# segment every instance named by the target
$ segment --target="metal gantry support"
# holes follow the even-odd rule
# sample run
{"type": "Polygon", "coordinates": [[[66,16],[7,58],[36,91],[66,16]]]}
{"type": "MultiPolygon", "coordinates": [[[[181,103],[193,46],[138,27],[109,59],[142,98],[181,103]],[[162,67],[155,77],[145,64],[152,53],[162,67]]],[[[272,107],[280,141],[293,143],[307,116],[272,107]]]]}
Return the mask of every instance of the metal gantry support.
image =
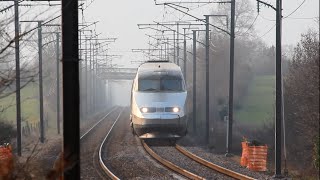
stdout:
{"type": "Polygon", "coordinates": [[[185,82],[187,82],[186,75],[186,73],[187,69],[186,71],[187,67],[186,69],[187,59],[187,55],[186,50],[187,52],[186,47],[186,40],[185,33],[186,29],[184,27],[183,31],[184,29],[184,38],[183,42],[184,50],[184,55],[183,53],[184,59],[183,57],[184,61],[183,72],[185,82]]]}
{"type": "Polygon", "coordinates": [[[205,47],[205,54],[206,72],[206,86],[205,90],[206,98],[206,120],[205,125],[206,123],[205,140],[205,141],[208,145],[209,139],[209,104],[209,69],[209,50],[210,46],[209,41],[209,16],[207,15],[205,15],[205,19],[206,23],[205,25],[206,29],[205,34],[206,39],[205,42],[206,46],[205,47]]]}
{"type": "Polygon", "coordinates": [[[38,44],[39,52],[39,88],[40,106],[40,142],[44,143],[45,137],[44,127],[43,110],[43,89],[42,66],[42,25],[41,27],[42,21],[38,21],[38,40],[39,40],[38,44]]]}
{"type": "Polygon", "coordinates": [[[177,51],[176,49],[177,56],[176,61],[177,59],[176,63],[179,67],[179,22],[176,23],[177,29],[176,33],[177,31],[177,36],[176,45],[177,51]]]}
{"type": "Polygon", "coordinates": [[[193,32],[193,131],[195,134],[197,133],[196,128],[196,123],[197,115],[196,111],[197,107],[196,88],[197,90],[196,85],[196,67],[197,69],[196,63],[197,65],[196,60],[196,54],[197,50],[196,47],[197,49],[196,42],[196,32],[197,32],[196,30],[192,30],[193,32]]]}
{"type": "MultiPolygon", "coordinates": [[[[275,171],[274,178],[276,179],[280,179],[284,178],[281,171],[282,167],[281,164],[282,160],[282,122],[284,117],[283,116],[283,101],[282,80],[282,59],[281,55],[282,51],[281,47],[282,41],[281,43],[282,25],[282,0],[276,0],[276,7],[263,1],[259,0],[257,0],[258,4],[258,13],[259,11],[259,3],[261,3],[270,8],[271,8],[276,11],[276,65],[275,69],[276,73],[276,80],[275,84],[276,92],[275,125],[275,171]]],[[[287,169],[285,169],[285,174],[287,171],[287,169]]]]}
{"type": "Polygon", "coordinates": [[[57,130],[59,135],[60,133],[60,57],[59,46],[60,36],[59,32],[56,32],[56,63],[56,78],[57,86],[56,84],[57,98],[57,109],[56,113],[57,117],[57,130]]]}
{"type": "MultiPolygon", "coordinates": [[[[102,91],[105,87],[104,83],[99,76],[100,67],[99,62],[102,59],[98,59],[98,56],[102,56],[106,58],[113,55],[102,54],[106,51],[102,48],[109,44],[103,44],[113,42],[118,38],[99,38],[92,36],[86,36],[80,44],[84,43],[84,49],[79,49],[84,52],[84,59],[85,63],[84,68],[85,74],[83,79],[86,81],[85,90],[85,98],[84,98],[86,102],[81,105],[86,106],[82,108],[86,113],[84,114],[96,114],[100,109],[105,107],[102,102],[104,95],[102,91]],[[98,41],[103,40],[103,43],[98,41]],[[89,49],[88,46],[88,41],[89,43],[89,49]],[[89,65],[87,64],[89,60],[89,65]]],[[[88,31],[86,30],[80,30],[83,31],[88,31]]]]}
{"type": "Polygon", "coordinates": [[[20,54],[19,37],[20,39],[19,30],[19,0],[14,0],[15,21],[15,40],[14,38],[15,44],[15,53],[16,73],[16,113],[17,133],[17,152],[18,156],[21,156],[22,155],[21,150],[21,137],[22,139],[21,130],[21,104],[20,85],[20,54]]]}
{"type": "Polygon", "coordinates": [[[276,112],[275,133],[275,173],[274,177],[279,179],[283,178],[281,171],[281,158],[282,152],[281,148],[282,142],[281,144],[282,138],[282,124],[281,126],[282,120],[282,110],[283,112],[282,105],[282,73],[282,69],[281,64],[282,66],[281,53],[281,45],[282,19],[282,0],[277,0],[276,5],[276,112]]]}
{"type": "Polygon", "coordinates": [[[233,103],[233,98],[234,92],[233,94],[234,87],[233,89],[234,81],[234,50],[235,30],[235,0],[231,0],[231,20],[230,39],[230,59],[229,84],[229,105],[227,131],[227,137],[226,152],[226,156],[231,156],[232,146],[232,136],[233,114],[233,107],[234,101],[233,103]]]}

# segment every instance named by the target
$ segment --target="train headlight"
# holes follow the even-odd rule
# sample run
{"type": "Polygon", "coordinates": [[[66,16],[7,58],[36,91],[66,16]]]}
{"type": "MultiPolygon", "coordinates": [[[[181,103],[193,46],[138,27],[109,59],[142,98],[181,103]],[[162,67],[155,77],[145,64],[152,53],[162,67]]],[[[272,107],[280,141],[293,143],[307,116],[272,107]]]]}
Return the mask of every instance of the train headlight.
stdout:
{"type": "Polygon", "coordinates": [[[180,108],[178,107],[166,107],[165,110],[165,112],[172,112],[176,113],[180,111],[180,108]]]}
{"type": "Polygon", "coordinates": [[[177,107],[173,107],[172,111],[176,113],[179,112],[179,108],[177,107]]]}
{"type": "Polygon", "coordinates": [[[144,107],[142,109],[141,107],[141,112],[146,113],[148,112],[148,108],[144,107]]]}

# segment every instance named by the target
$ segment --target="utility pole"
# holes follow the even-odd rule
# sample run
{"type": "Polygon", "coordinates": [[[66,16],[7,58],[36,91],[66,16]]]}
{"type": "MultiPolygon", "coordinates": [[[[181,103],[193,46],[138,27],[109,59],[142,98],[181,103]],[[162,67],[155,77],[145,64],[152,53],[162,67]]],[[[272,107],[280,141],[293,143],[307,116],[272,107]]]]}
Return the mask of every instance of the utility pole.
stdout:
{"type": "Polygon", "coordinates": [[[184,74],[184,78],[185,82],[187,82],[186,75],[186,69],[187,59],[187,55],[186,50],[187,52],[186,47],[186,35],[185,37],[186,32],[185,34],[186,29],[184,27],[183,31],[184,29],[184,43],[183,41],[184,45],[184,66],[183,67],[184,71],[183,69],[184,74]]]}
{"type": "Polygon", "coordinates": [[[281,144],[282,133],[281,131],[282,127],[281,122],[282,124],[282,110],[283,112],[282,105],[282,71],[281,67],[282,63],[281,56],[281,46],[282,20],[282,0],[277,0],[276,5],[276,113],[275,134],[275,173],[274,177],[277,178],[281,178],[283,177],[281,171],[281,154],[282,156],[281,147],[282,142],[281,144]]]}
{"type": "Polygon", "coordinates": [[[44,128],[43,111],[43,88],[42,71],[42,25],[41,27],[42,21],[38,21],[38,39],[39,57],[39,88],[40,106],[40,142],[44,143],[45,136],[44,133],[44,128]]]}
{"type": "Polygon", "coordinates": [[[169,38],[167,38],[167,44],[166,42],[167,50],[167,61],[169,61],[169,38]]]}
{"type": "Polygon", "coordinates": [[[92,85],[93,84],[92,79],[93,74],[92,71],[92,45],[91,41],[89,41],[90,45],[89,43],[89,58],[90,56],[89,61],[89,72],[90,78],[89,76],[90,81],[89,84],[90,84],[89,88],[89,92],[90,96],[89,101],[90,113],[93,113],[93,99],[92,88],[93,90],[92,85]]]}
{"type": "Polygon", "coordinates": [[[88,54],[87,47],[87,43],[85,40],[85,50],[86,48],[85,57],[85,83],[86,81],[85,86],[85,113],[86,119],[87,119],[89,111],[88,104],[89,97],[88,94],[88,62],[87,64],[88,59],[87,58],[88,54]]]}
{"type": "Polygon", "coordinates": [[[235,30],[235,0],[231,0],[231,24],[230,43],[230,62],[229,89],[229,109],[227,129],[227,139],[226,156],[231,156],[232,146],[232,136],[233,116],[233,95],[234,75],[234,50],[235,30]]]}
{"type": "Polygon", "coordinates": [[[209,16],[207,15],[205,15],[205,19],[206,23],[205,24],[206,29],[205,34],[205,50],[206,74],[206,109],[206,124],[205,137],[205,141],[208,145],[209,139],[209,128],[210,130],[209,123],[209,45],[209,16]]]}
{"type": "Polygon", "coordinates": [[[80,97],[79,90],[79,65],[78,32],[78,1],[62,0],[62,45],[63,43],[62,50],[63,56],[62,60],[63,66],[62,65],[63,74],[63,105],[63,135],[64,139],[63,144],[63,158],[64,162],[69,162],[73,165],[69,167],[63,167],[64,171],[64,179],[80,179],[80,133],[79,112],[80,114],[79,105],[80,97]]]}
{"type": "Polygon", "coordinates": [[[178,67],[179,65],[179,22],[176,23],[177,27],[177,41],[176,39],[177,47],[177,60],[176,58],[178,67]]]}
{"type": "Polygon", "coordinates": [[[60,60],[59,43],[60,39],[59,32],[56,32],[56,70],[57,76],[56,74],[57,83],[56,87],[57,95],[57,113],[56,111],[57,115],[57,130],[59,135],[60,133],[60,63],[59,58],[60,60]]]}
{"type": "Polygon", "coordinates": [[[195,135],[196,133],[196,104],[197,104],[196,101],[197,100],[196,97],[196,32],[197,32],[196,30],[192,30],[193,32],[193,131],[195,135]]]}
{"type": "Polygon", "coordinates": [[[175,37],[175,31],[173,31],[173,53],[174,63],[177,63],[176,53],[175,44],[175,40],[176,42],[175,37]]]}
{"type": "Polygon", "coordinates": [[[14,0],[15,21],[15,52],[16,72],[16,111],[17,135],[17,150],[18,156],[21,156],[22,152],[21,154],[21,105],[20,86],[20,58],[19,39],[19,3],[18,5],[19,1],[18,0],[14,0]]]}
{"type": "MultiPolygon", "coordinates": [[[[275,123],[275,171],[274,178],[277,179],[282,179],[283,177],[281,170],[282,148],[282,123],[281,125],[283,118],[283,107],[282,96],[283,98],[282,89],[282,70],[281,47],[282,41],[281,43],[282,23],[282,0],[276,0],[276,7],[263,1],[259,0],[257,0],[258,4],[258,14],[259,12],[259,7],[260,3],[276,11],[276,88],[276,102],[275,123]]],[[[285,169],[286,173],[287,169],[285,169]]]]}

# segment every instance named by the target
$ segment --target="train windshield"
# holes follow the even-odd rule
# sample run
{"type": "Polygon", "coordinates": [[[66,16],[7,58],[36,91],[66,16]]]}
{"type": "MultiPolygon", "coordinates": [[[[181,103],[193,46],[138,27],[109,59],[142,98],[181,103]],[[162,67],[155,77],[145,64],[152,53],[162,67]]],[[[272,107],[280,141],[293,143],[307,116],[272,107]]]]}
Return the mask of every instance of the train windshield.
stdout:
{"type": "Polygon", "coordinates": [[[182,91],[184,90],[184,86],[182,78],[180,76],[170,75],[152,75],[148,76],[143,76],[138,79],[138,91],[182,91]]]}

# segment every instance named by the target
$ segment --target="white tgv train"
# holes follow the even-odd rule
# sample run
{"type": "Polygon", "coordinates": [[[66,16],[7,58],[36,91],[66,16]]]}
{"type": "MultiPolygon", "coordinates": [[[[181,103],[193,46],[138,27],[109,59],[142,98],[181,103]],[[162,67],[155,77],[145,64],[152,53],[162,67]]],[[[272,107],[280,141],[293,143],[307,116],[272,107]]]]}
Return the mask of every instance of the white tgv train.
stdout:
{"type": "Polygon", "coordinates": [[[132,85],[131,98],[131,113],[130,117],[132,130],[139,138],[178,138],[186,135],[187,131],[186,104],[187,93],[184,79],[180,67],[173,63],[166,61],[149,61],[142,64],[138,69],[132,85]]]}

